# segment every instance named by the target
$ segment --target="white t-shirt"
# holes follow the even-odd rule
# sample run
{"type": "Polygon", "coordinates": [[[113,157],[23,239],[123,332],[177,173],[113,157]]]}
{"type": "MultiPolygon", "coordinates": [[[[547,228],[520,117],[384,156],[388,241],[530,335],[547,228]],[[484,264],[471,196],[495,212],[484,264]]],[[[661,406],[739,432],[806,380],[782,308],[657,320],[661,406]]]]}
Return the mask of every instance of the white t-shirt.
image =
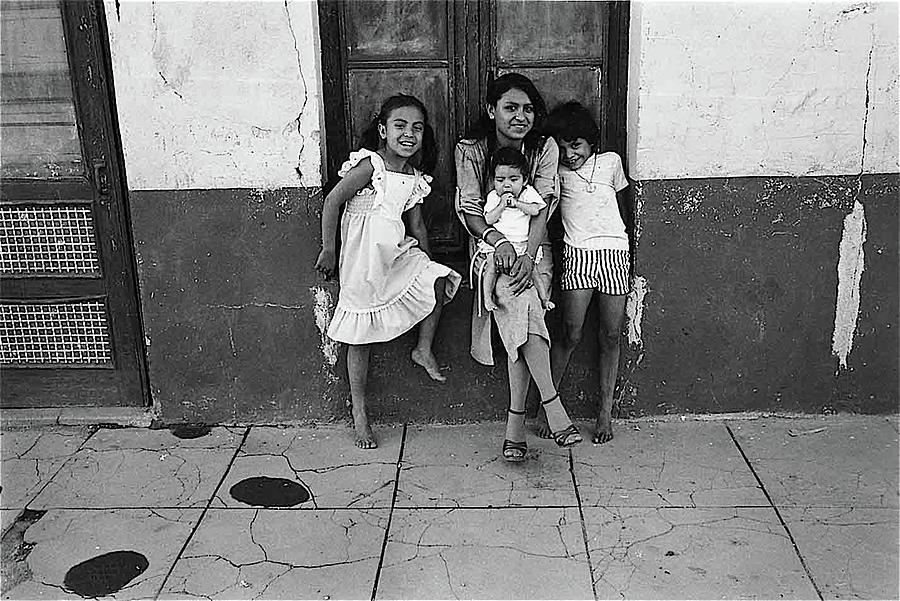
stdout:
{"type": "MultiPolygon", "coordinates": [[[[513,245],[516,251],[520,255],[526,251],[531,217],[520,209],[516,207],[507,207],[502,212],[499,219],[492,226],[505,236],[513,245]]],[[[531,185],[525,185],[517,199],[523,203],[536,205],[540,208],[546,207],[546,203],[537,191],[531,185]]],[[[484,208],[485,213],[497,208],[502,202],[500,196],[496,191],[492,190],[488,194],[484,208]]],[[[493,252],[494,248],[485,242],[479,241],[479,252],[488,253],[493,252]]]]}
{"type": "Polygon", "coordinates": [[[628,249],[628,239],[624,223],[619,211],[616,194],[628,185],[619,156],[612,151],[593,155],[577,170],[571,170],[561,165],[558,172],[560,181],[560,207],[565,243],[581,249],[628,249]]]}

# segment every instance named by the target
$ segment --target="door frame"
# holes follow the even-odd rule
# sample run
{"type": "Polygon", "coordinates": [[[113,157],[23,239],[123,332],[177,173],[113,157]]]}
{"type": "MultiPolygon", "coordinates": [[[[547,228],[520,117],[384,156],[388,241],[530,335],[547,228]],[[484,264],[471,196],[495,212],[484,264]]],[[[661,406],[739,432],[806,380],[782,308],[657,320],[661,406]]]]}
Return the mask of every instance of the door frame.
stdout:
{"type": "MultiPolygon", "coordinates": [[[[463,110],[456,110],[455,124],[460,136],[480,117],[482,100],[489,80],[502,65],[497,61],[495,0],[448,0],[449,11],[454,11],[454,36],[457,55],[448,58],[456,63],[452,67],[455,89],[449,90],[449,100],[460,99],[463,110]],[[491,40],[488,45],[481,40],[491,40]]],[[[337,172],[345,157],[349,155],[348,132],[350,104],[347,95],[347,45],[343,37],[343,3],[351,0],[320,0],[318,4],[325,125],[325,182],[323,193],[327,193],[336,180],[337,172]]],[[[601,146],[619,153],[627,172],[626,136],[627,116],[628,39],[629,32],[630,2],[626,1],[603,2],[607,13],[605,44],[602,63],[606,69],[600,83],[603,100],[601,107],[601,146]]],[[[444,148],[453,148],[454,140],[444,144],[444,148]]]]}
{"type": "MultiPolygon", "coordinates": [[[[12,407],[50,406],[57,407],[84,406],[152,406],[151,400],[133,239],[130,224],[124,157],[114,95],[113,74],[104,4],[102,0],[61,0],[60,7],[77,127],[84,165],[83,173],[75,178],[42,185],[33,179],[4,179],[0,199],[7,206],[59,204],[67,199],[59,192],[68,189],[83,191],[85,185],[95,191],[90,203],[95,235],[105,287],[106,314],[114,363],[112,367],[74,366],[70,368],[31,366],[3,366],[4,394],[14,397],[12,407]],[[58,390],[67,378],[72,379],[73,387],[87,389],[93,387],[109,396],[104,402],[89,404],[82,402],[86,396],[75,390],[58,390]],[[32,399],[38,397],[57,399],[51,405],[18,404],[18,398],[32,399]]],[[[87,280],[70,277],[50,277],[4,276],[2,299],[18,302],[50,302],[82,297],[89,287],[87,280]]]]}

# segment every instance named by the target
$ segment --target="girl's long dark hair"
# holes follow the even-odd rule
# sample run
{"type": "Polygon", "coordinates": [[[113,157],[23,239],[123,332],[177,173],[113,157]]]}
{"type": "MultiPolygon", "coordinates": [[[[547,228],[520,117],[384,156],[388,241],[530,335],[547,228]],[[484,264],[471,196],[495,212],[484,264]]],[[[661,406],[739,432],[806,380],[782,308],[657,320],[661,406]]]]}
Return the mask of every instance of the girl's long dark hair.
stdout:
{"type": "Polygon", "coordinates": [[[364,148],[374,151],[378,151],[382,144],[382,140],[378,132],[378,125],[381,124],[386,126],[392,112],[397,109],[407,107],[414,107],[421,111],[424,121],[424,127],[422,145],[420,149],[410,160],[411,164],[422,171],[429,173],[433,171],[437,161],[437,146],[433,130],[429,122],[427,109],[423,103],[416,97],[404,94],[399,94],[390,97],[383,102],[378,112],[363,132],[360,139],[360,145],[364,148]]]}
{"type": "MultiPolygon", "coordinates": [[[[508,91],[512,89],[519,89],[529,97],[534,111],[534,124],[523,140],[522,152],[530,163],[535,154],[540,151],[545,137],[542,133],[543,122],[547,114],[545,101],[531,80],[522,74],[510,72],[493,79],[488,83],[485,100],[487,105],[496,106],[500,98],[508,91]]],[[[485,107],[479,119],[467,133],[466,137],[477,140],[484,138],[487,142],[487,156],[491,157],[497,149],[497,142],[495,121],[489,117],[485,107]]]]}

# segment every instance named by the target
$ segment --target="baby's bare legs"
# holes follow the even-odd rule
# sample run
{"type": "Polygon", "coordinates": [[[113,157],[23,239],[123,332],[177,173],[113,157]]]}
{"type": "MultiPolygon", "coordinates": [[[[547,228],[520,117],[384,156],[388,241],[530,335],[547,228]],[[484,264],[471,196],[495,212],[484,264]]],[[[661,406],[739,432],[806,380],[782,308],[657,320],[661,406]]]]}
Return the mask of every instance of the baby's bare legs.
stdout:
{"type": "Polygon", "coordinates": [[[347,363],[352,405],[352,413],[356,438],[355,443],[357,447],[364,449],[372,449],[378,447],[377,442],[368,422],[366,407],[366,396],[367,376],[371,346],[366,344],[363,345],[348,345],[347,356],[347,363]]]}
{"type": "Polygon", "coordinates": [[[446,381],[446,377],[440,373],[439,366],[433,353],[432,346],[436,332],[445,298],[446,278],[442,277],[437,279],[434,284],[436,303],[432,312],[420,323],[417,343],[411,352],[411,360],[416,364],[424,368],[430,377],[434,380],[440,382],[446,381]]]}
{"type": "Polygon", "coordinates": [[[498,308],[495,295],[495,288],[498,274],[496,265],[493,259],[493,255],[489,255],[485,264],[482,281],[483,299],[484,306],[487,311],[493,311],[498,308]]]}
{"type": "Polygon", "coordinates": [[[555,308],[555,304],[550,299],[550,291],[545,280],[541,278],[536,265],[533,271],[533,280],[536,291],[542,306],[546,312],[555,308]]]}

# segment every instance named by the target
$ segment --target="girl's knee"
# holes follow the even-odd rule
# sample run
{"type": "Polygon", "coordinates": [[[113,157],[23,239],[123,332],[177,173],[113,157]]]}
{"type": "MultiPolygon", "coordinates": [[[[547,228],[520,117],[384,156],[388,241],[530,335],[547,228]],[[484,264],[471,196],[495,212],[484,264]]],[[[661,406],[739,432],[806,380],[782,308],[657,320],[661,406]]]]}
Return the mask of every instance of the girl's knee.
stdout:
{"type": "Polygon", "coordinates": [[[608,328],[601,328],[598,332],[598,342],[602,349],[613,349],[619,346],[621,337],[621,330],[608,328]]]}
{"type": "Polygon", "coordinates": [[[563,343],[568,347],[572,348],[578,346],[582,338],[583,334],[582,326],[576,326],[572,324],[566,324],[563,343]]]}

